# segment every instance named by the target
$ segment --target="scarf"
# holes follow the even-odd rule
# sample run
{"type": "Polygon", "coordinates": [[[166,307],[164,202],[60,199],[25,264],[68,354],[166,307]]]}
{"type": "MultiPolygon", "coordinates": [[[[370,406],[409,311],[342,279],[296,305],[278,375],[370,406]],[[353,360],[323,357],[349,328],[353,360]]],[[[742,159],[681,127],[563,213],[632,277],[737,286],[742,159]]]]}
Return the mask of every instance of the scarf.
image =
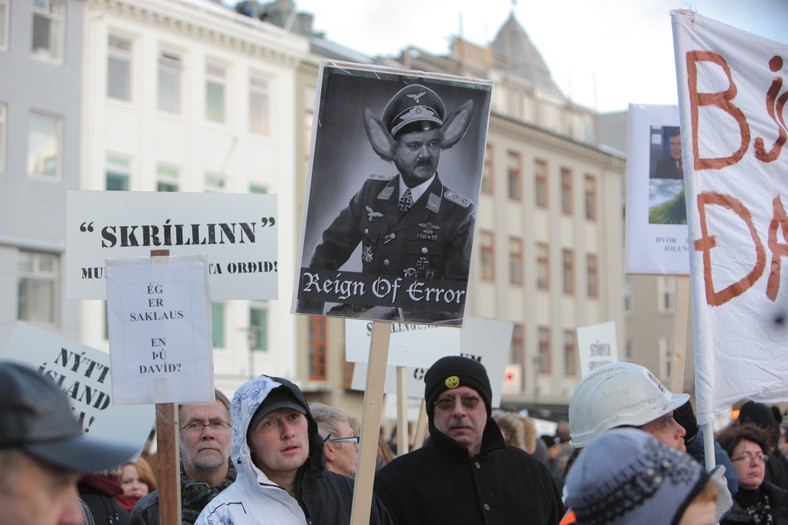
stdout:
{"type": "Polygon", "coordinates": [[[187,477],[181,464],[181,494],[182,516],[182,525],[193,525],[200,513],[213,498],[235,481],[237,472],[235,468],[230,461],[227,477],[216,487],[211,487],[207,484],[187,477]]]}
{"type": "Polygon", "coordinates": [[[760,487],[754,491],[752,491],[740,488],[736,498],[744,513],[752,519],[752,523],[756,525],[772,525],[773,521],[771,511],[769,497],[760,487]]]}

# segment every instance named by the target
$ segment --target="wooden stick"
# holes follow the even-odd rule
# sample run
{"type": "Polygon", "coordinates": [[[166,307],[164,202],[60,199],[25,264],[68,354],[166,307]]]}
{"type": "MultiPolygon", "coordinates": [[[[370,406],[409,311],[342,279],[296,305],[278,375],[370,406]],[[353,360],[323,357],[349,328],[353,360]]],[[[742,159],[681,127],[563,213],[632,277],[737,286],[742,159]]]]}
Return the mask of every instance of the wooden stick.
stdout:
{"type": "Polygon", "coordinates": [[[425,438],[427,423],[426,402],[422,399],[420,406],[420,412],[417,424],[413,442],[413,448],[414,450],[421,447],[425,438]]]}
{"type": "Polygon", "coordinates": [[[674,316],[673,351],[670,379],[671,391],[675,393],[684,392],[684,378],[687,332],[690,299],[689,294],[689,276],[681,276],[677,278],[677,286],[674,316]]]}
{"type": "Polygon", "coordinates": [[[396,371],[397,375],[397,456],[407,454],[409,447],[408,403],[407,378],[408,369],[405,367],[398,366],[396,371]]]}
{"type": "MultiPolygon", "coordinates": [[[[182,523],[181,507],[180,464],[179,441],[179,416],[177,406],[173,403],[156,403],[157,467],[157,481],[159,493],[159,516],[161,525],[178,525],[182,523]]],[[[151,257],[167,257],[171,254],[167,248],[162,250],[151,250],[151,257]]]]}
{"type": "Polygon", "coordinates": [[[350,525],[368,525],[372,500],[379,432],[383,407],[384,386],[391,328],[391,324],[387,322],[374,321],[371,335],[366,386],[362,416],[361,442],[359,453],[359,461],[356,476],[350,525]]]}
{"type": "Polygon", "coordinates": [[[181,500],[179,442],[179,419],[177,407],[174,403],[156,403],[157,462],[157,480],[159,492],[159,506],[160,524],[165,525],[179,525],[181,521],[181,500]]]}

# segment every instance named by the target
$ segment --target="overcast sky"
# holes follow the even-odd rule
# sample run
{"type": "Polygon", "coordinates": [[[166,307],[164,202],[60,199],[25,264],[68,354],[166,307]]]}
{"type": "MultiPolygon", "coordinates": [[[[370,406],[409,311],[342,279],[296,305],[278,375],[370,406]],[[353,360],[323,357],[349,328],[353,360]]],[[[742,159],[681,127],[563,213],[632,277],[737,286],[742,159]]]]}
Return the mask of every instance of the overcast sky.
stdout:
{"type": "Polygon", "coordinates": [[[437,54],[446,54],[451,36],[462,34],[467,40],[482,45],[493,38],[512,10],[535,46],[539,49],[557,84],[573,101],[603,112],[625,110],[629,103],[648,104],[677,104],[675,72],[670,14],[671,9],[691,9],[704,16],[782,43],[788,43],[788,0],[521,0],[514,4],[509,0],[309,0],[295,0],[296,9],[314,13],[314,29],[325,33],[326,38],[370,55],[396,55],[409,44],[437,54]]]}

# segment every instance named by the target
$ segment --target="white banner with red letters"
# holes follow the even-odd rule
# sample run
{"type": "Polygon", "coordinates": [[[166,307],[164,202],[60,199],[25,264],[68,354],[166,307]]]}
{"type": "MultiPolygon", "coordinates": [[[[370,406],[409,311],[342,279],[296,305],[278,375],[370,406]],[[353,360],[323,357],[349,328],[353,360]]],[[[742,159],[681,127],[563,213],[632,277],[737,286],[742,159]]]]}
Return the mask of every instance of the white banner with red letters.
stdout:
{"type": "Polygon", "coordinates": [[[694,313],[697,416],[700,424],[710,423],[716,414],[745,397],[769,404],[788,400],[788,294],[786,287],[788,243],[788,160],[786,110],[788,92],[788,47],[687,11],[673,11],[672,18],[677,72],[682,149],[687,194],[691,281],[694,313]]]}

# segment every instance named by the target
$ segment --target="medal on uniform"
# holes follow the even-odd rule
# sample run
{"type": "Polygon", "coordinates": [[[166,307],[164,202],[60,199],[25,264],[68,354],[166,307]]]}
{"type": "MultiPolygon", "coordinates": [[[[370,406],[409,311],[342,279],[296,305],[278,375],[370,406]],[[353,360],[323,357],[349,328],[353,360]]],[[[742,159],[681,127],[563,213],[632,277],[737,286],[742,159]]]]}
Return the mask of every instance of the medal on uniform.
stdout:
{"type": "Polygon", "coordinates": [[[372,262],[374,257],[374,253],[371,245],[367,245],[363,247],[362,252],[362,258],[363,262],[370,263],[372,262]]]}
{"type": "Polygon", "coordinates": [[[416,276],[417,272],[415,268],[407,268],[403,270],[403,272],[405,277],[412,277],[416,276]]]}

